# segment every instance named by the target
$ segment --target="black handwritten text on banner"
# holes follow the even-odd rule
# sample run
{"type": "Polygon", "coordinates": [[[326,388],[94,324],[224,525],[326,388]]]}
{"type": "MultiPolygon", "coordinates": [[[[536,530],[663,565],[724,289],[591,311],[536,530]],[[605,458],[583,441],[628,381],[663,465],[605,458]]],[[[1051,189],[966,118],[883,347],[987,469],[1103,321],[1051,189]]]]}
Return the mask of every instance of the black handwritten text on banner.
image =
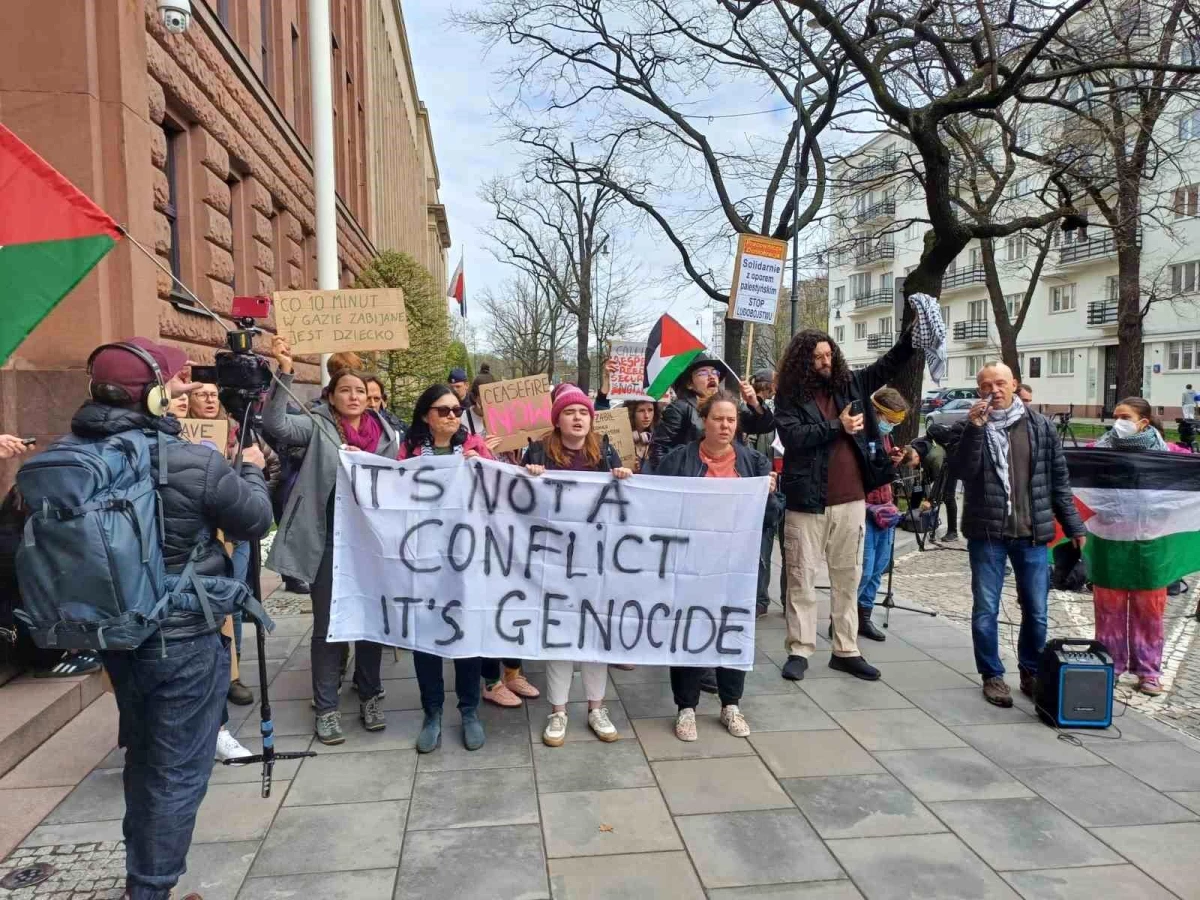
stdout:
{"type": "Polygon", "coordinates": [[[356,451],[342,451],[337,481],[333,595],[329,640],[342,641],[364,639],[450,657],[555,659],[749,668],[753,663],[755,594],[762,522],[768,479],[686,479],[637,476],[621,482],[606,473],[550,472],[536,478],[513,466],[477,459],[426,456],[400,463],[356,451]]]}

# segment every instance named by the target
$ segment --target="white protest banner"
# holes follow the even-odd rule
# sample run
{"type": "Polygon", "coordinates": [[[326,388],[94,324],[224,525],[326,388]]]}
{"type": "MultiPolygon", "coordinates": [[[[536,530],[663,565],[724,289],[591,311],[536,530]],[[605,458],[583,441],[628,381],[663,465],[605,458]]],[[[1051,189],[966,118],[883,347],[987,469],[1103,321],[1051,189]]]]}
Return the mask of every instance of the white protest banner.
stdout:
{"type": "Polygon", "coordinates": [[[608,396],[613,400],[653,400],[646,392],[645,377],[645,362],[646,342],[614,341],[609,344],[609,357],[616,366],[610,377],[610,390],[608,396]]]}
{"type": "Polygon", "coordinates": [[[366,640],[451,657],[558,659],[654,665],[723,666],[748,670],[753,664],[757,573],[768,479],[686,479],[635,475],[621,482],[606,473],[563,471],[533,477],[519,467],[462,456],[419,457],[401,462],[355,451],[341,451],[337,478],[330,641],[366,640]]]}
{"type": "Polygon", "coordinates": [[[752,235],[739,234],[734,273],[726,317],[754,323],[773,325],[777,308],[787,247],[786,241],[752,235]]]}

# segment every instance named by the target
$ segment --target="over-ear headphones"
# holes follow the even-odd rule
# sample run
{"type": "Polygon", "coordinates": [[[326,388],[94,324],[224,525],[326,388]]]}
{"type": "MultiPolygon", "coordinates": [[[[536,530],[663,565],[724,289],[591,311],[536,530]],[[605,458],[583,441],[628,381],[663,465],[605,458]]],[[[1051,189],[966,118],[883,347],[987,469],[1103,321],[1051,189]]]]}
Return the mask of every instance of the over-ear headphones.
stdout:
{"type": "Polygon", "coordinates": [[[147,413],[154,417],[162,417],[169,411],[170,395],[160,367],[154,357],[137,345],[126,342],[115,342],[101,345],[92,352],[87,361],[89,380],[89,395],[95,400],[116,405],[127,404],[136,399],[143,404],[147,413]],[[92,372],[93,362],[100,353],[107,349],[118,349],[132,354],[148,365],[156,381],[146,386],[139,398],[132,397],[127,390],[118,385],[94,382],[92,372]]]}

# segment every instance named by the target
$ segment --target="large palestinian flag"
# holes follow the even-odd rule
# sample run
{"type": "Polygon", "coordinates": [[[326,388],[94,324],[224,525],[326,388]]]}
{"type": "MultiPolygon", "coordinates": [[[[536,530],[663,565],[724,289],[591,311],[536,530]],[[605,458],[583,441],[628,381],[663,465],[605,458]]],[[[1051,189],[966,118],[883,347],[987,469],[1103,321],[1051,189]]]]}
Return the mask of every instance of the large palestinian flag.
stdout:
{"type": "Polygon", "coordinates": [[[650,332],[645,351],[645,382],[648,394],[656,399],[660,399],[694,359],[705,349],[705,345],[695,337],[669,315],[663,315],[650,332]]]}
{"type": "Polygon", "coordinates": [[[77,188],[0,123],[0,365],[53,308],[61,301],[114,245],[121,235],[116,223],[77,188]]]}
{"type": "Polygon", "coordinates": [[[1141,452],[1091,448],[1065,450],[1075,502],[1089,532],[1084,554],[1091,582],[1107,587],[1131,589],[1154,589],[1164,587],[1190,573],[1200,570],[1200,456],[1163,452],[1141,452]]]}

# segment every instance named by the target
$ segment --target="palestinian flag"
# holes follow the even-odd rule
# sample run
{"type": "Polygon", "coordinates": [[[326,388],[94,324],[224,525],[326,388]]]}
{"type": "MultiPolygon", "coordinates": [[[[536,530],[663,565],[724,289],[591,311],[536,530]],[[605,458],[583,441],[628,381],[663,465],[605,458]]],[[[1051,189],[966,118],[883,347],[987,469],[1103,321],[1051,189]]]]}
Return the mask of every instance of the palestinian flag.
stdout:
{"type": "Polygon", "coordinates": [[[77,188],[0,123],[0,365],[56,305],[70,292],[122,236],[116,223],[77,188]]]}
{"type": "Polygon", "coordinates": [[[1075,502],[1089,532],[1084,552],[1090,580],[1105,587],[1148,590],[1164,587],[1188,574],[1200,570],[1200,456],[1163,452],[1140,452],[1093,448],[1065,450],[1075,502]]]}
{"type": "Polygon", "coordinates": [[[646,346],[645,365],[645,382],[648,394],[658,400],[663,396],[690,363],[705,350],[706,346],[669,315],[663,315],[651,330],[646,346]]]}

